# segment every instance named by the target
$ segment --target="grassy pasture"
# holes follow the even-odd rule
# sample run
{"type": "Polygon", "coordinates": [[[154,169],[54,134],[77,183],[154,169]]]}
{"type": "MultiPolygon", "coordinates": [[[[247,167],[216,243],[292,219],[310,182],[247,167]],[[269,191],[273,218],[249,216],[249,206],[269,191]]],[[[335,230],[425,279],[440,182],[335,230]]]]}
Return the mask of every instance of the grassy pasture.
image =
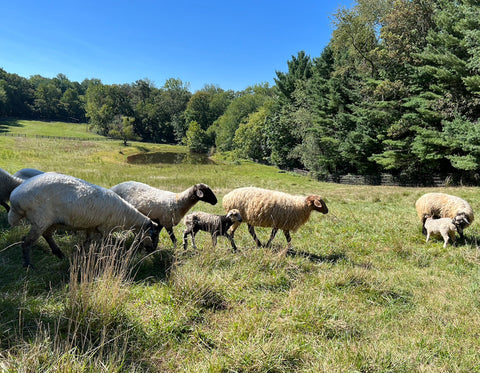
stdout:
{"type": "MultiPolygon", "coordinates": [[[[284,234],[278,233],[272,249],[257,249],[244,226],[236,232],[237,253],[231,253],[229,241],[221,237],[213,250],[209,235],[201,232],[197,235],[198,250],[173,250],[166,232],[161,232],[158,252],[148,256],[145,252],[124,249],[117,243],[109,241],[86,256],[79,255],[81,236],[60,233],[55,238],[69,259],[59,260],[53,256],[42,238],[31,253],[35,270],[23,270],[20,245],[15,245],[28,230],[28,226],[9,228],[4,209],[0,213],[0,371],[7,371],[202,372],[470,372],[480,370],[480,252],[477,244],[480,234],[477,220],[466,231],[466,241],[443,249],[441,239],[425,243],[414,207],[415,200],[424,193],[435,190],[455,194],[468,200],[475,211],[480,211],[479,188],[468,187],[439,189],[342,185],[316,182],[312,179],[249,162],[232,162],[217,156],[214,164],[166,164],[132,165],[125,163],[128,155],[144,151],[186,151],[182,148],[132,142],[127,148],[118,141],[79,141],[0,136],[0,167],[12,173],[25,166],[67,173],[106,187],[128,180],[138,180],[160,188],[181,191],[198,182],[208,183],[220,199],[232,188],[251,185],[304,195],[323,194],[330,211],[327,215],[316,214],[292,236],[294,250],[286,252],[284,234]]],[[[222,214],[221,202],[215,206],[199,203],[193,209],[222,214]]],[[[25,128],[46,126],[38,122],[22,122],[25,128]]],[[[256,229],[264,242],[270,233],[265,229],[256,229]]],[[[180,243],[184,226],[174,228],[180,243]]],[[[0,121],[7,131],[15,128],[0,121]]],[[[56,137],[65,124],[58,124],[56,137]]]]}

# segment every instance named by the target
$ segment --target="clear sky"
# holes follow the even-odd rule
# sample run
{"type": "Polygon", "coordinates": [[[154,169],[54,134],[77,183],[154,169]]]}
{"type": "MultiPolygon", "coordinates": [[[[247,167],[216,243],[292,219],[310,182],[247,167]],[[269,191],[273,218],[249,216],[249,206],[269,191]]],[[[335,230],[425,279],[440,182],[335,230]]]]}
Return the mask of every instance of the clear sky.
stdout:
{"type": "Polygon", "coordinates": [[[159,89],[168,78],[177,78],[189,84],[193,93],[207,84],[213,84],[225,89],[241,90],[254,84],[267,82],[273,85],[276,70],[287,71],[287,61],[302,50],[312,57],[318,57],[331,38],[332,28],[332,14],[342,5],[350,6],[350,1],[334,0],[276,0],[208,1],[174,0],[170,1],[138,0],[96,0],[42,0],[10,1],[0,0],[0,68],[27,78],[36,74],[51,78],[62,72],[72,81],[96,78],[107,84],[132,83],[140,79],[150,79],[159,89]]]}

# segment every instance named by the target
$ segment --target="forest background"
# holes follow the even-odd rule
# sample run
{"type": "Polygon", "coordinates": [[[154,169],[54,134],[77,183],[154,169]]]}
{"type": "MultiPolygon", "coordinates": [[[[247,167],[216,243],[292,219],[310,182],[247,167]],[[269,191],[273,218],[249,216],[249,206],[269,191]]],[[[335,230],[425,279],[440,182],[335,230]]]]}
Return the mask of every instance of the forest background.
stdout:
{"type": "Polygon", "coordinates": [[[319,56],[311,57],[300,51],[287,62],[288,71],[275,71],[275,85],[260,83],[241,91],[226,90],[210,84],[192,94],[188,84],[177,78],[169,78],[159,89],[148,78],[129,84],[105,85],[98,79],[86,79],[80,83],[71,81],[63,74],[48,78],[36,75],[26,78],[0,69],[0,117],[65,121],[82,123],[89,122],[92,131],[126,141],[136,139],[147,142],[185,144],[191,151],[209,153],[216,151],[229,152],[233,157],[244,158],[286,169],[300,168],[306,170],[319,179],[348,174],[373,175],[389,173],[400,179],[427,183],[434,174],[459,182],[478,185],[480,161],[480,0],[358,0],[349,8],[340,8],[333,16],[334,28],[330,42],[319,56]]]}

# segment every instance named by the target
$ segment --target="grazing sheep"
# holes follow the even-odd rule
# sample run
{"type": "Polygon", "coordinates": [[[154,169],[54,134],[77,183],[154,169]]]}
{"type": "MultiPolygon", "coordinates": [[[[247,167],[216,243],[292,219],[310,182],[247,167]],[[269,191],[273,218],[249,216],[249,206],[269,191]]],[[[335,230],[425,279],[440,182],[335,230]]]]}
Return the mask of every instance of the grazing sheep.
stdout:
{"type": "Polygon", "coordinates": [[[457,227],[454,223],[454,219],[448,218],[443,218],[435,219],[430,216],[426,216],[424,226],[427,233],[426,242],[430,241],[429,240],[430,236],[442,236],[444,240],[444,248],[446,247],[450,237],[453,243],[455,240],[455,235],[457,231],[457,227]]]}
{"type": "Polygon", "coordinates": [[[158,189],[143,183],[132,181],[129,181],[118,184],[110,189],[130,203],[141,212],[159,224],[160,230],[165,227],[175,248],[177,241],[172,228],[177,225],[189,210],[199,201],[203,201],[215,205],[217,202],[217,198],[211,189],[206,184],[196,184],[180,193],[175,193],[158,189]]]}
{"type": "MultiPolygon", "coordinates": [[[[281,192],[252,187],[237,188],[223,197],[223,207],[226,212],[232,209],[238,209],[244,221],[247,223],[249,232],[253,238],[257,246],[262,246],[255,233],[254,226],[265,227],[272,227],[271,237],[265,246],[269,247],[279,229],[283,230],[289,247],[291,242],[290,231],[294,232],[302,225],[307,222],[312,211],[315,210],[324,214],[328,213],[328,209],[325,203],[321,197],[317,195],[311,195],[307,197],[299,196],[295,196],[281,192]]],[[[240,223],[235,223],[231,229],[233,235],[240,223]]]]}
{"type": "Polygon", "coordinates": [[[225,215],[216,215],[203,212],[195,212],[184,217],[184,224],[188,227],[184,230],[183,239],[183,247],[185,251],[188,243],[187,240],[188,233],[192,238],[192,245],[196,250],[195,237],[196,234],[199,230],[211,233],[213,245],[215,248],[217,241],[217,236],[226,236],[231,243],[233,250],[237,250],[233,237],[228,232],[229,228],[236,222],[242,223],[242,218],[240,212],[236,209],[232,209],[225,215]]]}
{"type": "Polygon", "coordinates": [[[12,191],[24,181],[21,178],[14,176],[2,169],[0,169],[0,204],[5,208],[8,213],[10,208],[7,202],[10,198],[12,191]]]}
{"type": "Polygon", "coordinates": [[[416,201],[415,205],[418,216],[422,222],[423,228],[423,234],[427,234],[424,225],[426,218],[425,216],[430,216],[433,218],[446,218],[455,219],[455,221],[460,237],[463,238],[463,229],[469,226],[474,220],[474,214],[472,209],[468,202],[458,197],[442,193],[427,193],[422,196],[416,201]]]}
{"type": "Polygon", "coordinates": [[[71,176],[54,173],[45,173],[27,180],[14,190],[11,195],[11,207],[8,217],[9,224],[13,226],[18,224],[22,218],[26,218],[32,227],[22,242],[24,266],[30,266],[30,248],[40,236],[44,237],[55,255],[61,258],[64,256],[52,237],[53,232],[60,227],[67,227],[74,230],[85,230],[90,237],[94,234],[108,235],[113,229],[133,229],[137,231],[146,231],[149,237],[144,243],[145,248],[154,250],[158,243],[159,228],[157,224],[142,214],[112,191],[76,178],[71,176]]]}
{"type": "Polygon", "coordinates": [[[45,172],[36,169],[30,168],[23,168],[15,173],[14,176],[19,178],[23,180],[26,180],[30,178],[44,173],[45,172]]]}

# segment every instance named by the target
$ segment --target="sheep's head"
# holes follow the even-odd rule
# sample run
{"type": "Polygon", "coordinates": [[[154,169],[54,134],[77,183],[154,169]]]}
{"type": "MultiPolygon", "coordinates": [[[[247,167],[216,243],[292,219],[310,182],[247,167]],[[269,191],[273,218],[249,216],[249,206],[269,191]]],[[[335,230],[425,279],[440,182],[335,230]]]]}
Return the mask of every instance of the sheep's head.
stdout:
{"type": "Polygon", "coordinates": [[[217,199],[215,195],[211,189],[205,184],[195,184],[193,188],[195,197],[199,200],[214,205],[217,203],[217,199]]]}
{"type": "Polygon", "coordinates": [[[462,228],[464,228],[470,225],[470,223],[465,214],[466,213],[462,213],[455,216],[455,217],[452,222],[455,226],[459,226],[462,228]]]}
{"type": "Polygon", "coordinates": [[[242,218],[239,210],[237,209],[233,209],[229,211],[226,216],[232,220],[232,222],[237,222],[241,223],[242,222],[242,218]]]}
{"type": "Polygon", "coordinates": [[[311,195],[306,198],[307,205],[311,207],[312,209],[320,212],[324,214],[328,214],[328,208],[327,206],[321,197],[317,195],[311,195]]]}
{"type": "Polygon", "coordinates": [[[156,223],[152,221],[148,224],[147,228],[147,232],[146,230],[147,235],[143,243],[144,246],[147,251],[152,252],[156,250],[158,245],[159,239],[159,234],[161,230],[161,227],[156,223]]]}

